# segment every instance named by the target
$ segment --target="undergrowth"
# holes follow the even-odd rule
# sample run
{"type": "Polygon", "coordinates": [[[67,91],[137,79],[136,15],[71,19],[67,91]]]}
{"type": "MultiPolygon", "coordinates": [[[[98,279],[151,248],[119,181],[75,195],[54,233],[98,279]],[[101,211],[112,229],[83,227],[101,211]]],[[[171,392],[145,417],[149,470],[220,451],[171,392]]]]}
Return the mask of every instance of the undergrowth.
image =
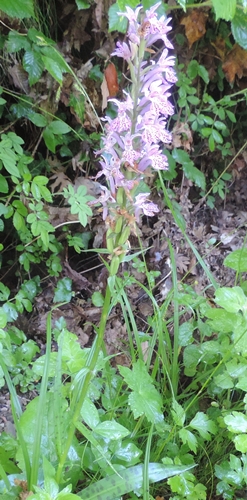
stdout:
{"type": "MultiPolygon", "coordinates": [[[[157,172],[155,187],[195,258],[195,265],[201,268],[207,284],[198,294],[196,284],[178,275],[173,241],[168,239],[171,287],[159,300],[154,292],[159,272],[149,268],[147,255],[138,226],[141,210],[148,216],[158,212],[147,198],[151,196],[149,183],[142,177],[136,189],[135,167],[114,194],[110,173],[108,187],[88,179],[85,184],[73,185],[73,168],[98,178],[99,163],[89,149],[102,152],[106,146],[99,114],[78,75],[51,37],[58,31],[45,23],[44,6],[29,0],[24,5],[18,0],[14,6],[2,1],[1,7],[9,23],[7,32],[1,35],[1,48],[5,65],[12,61],[12,89],[3,76],[1,89],[0,186],[1,273],[0,294],[0,387],[10,393],[14,432],[3,432],[0,437],[0,492],[3,499],[74,499],[164,498],[202,500],[218,496],[225,499],[244,498],[247,483],[247,287],[245,276],[247,269],[246,239],[240,248],[228,254],[223,265],[237,274],[233,287],[220,286],[207,263],[187,233],[186,222],[172,187],[185,179],[195,186],[193,202],[215,206],[218,196],[224,200],[231,178],[229,168],[245,147],[244,137],[246,90],[231,89],[225,78],[220,61],[213,75],[200,55],[207,45],[207,36],[216,47],[221,36],[229,50],[233,50],[235,40],[245,48],[246,33],[240,22],[240,15],[246,17],[244,2],[229,1],[227,8],[217,1],[192,4],[196,11],[207,7],[212,30],[192,41],[188,38],[189,45],[197,44],[193,60],[178,63],[176,68],[178,80],[171,93],[176,113],[169,118],[169,130],[173,130],[173,138],[161,153],[168,158],[169,169],[157,172]],[[92,251],[98,254],[109,275],[103,293],[96,291],[89,300],[101,310],[100,320],[91,322],[96,337],[90,347],[81,346],[75,333],[69,331],[64,317],[51,324],[54,311],[73,300],[72,279],[62,276],[64,258],[72,247],[77,255],[92,251]],[[46,351],[41,352],[36,338],[28,338],[15,322],[20,315],[30,316],[47,272],[54,283],[54,305],[47,315],[46,351]],[[108,318],[120,307],[128,338],[124,355],[128,362],[120,363],[121,353],[108,354],[104,340],[108,318]],[[133,286],[151,302],[153,312],[147,318],[145,332],[140,330],[131,299],[133,286]],[[97,215],[108,221],[101,248],[89,248],[94,229],[90,219],[95,216],[95,204],[97,215]],[[200,167],[200,155],[218,158],[212,169],[205,172],[200,167]],[[34,396],[23,411],[18,396],[32,390],[34,396]],[[45,77],[49,92],[40,100],[38,84],[45,77]],[[131,229],[140,247],[131,251],[131,229]],[[146,274],[145,284],[138,280],[133,270],[146,274]],[[87,129],[85,124],[93,115],[97,124],[87,129]],[[53,207],[64,214],[64,220],[53,216],[53,207]],[[125,180],[132,184],[127,197],[123,188],[125,180]],[[4,278],[13,269],[13,282],[4,278]],[[31,131],[35,140],[29,141],[31,131]],[[11,25],[15,17],[18,25],[11,25]]],[[[126,18],[117,14],[122,10],[120,2],[111,7],[109,13],[109,31],[126,32],[126,18]]],[[[87,75],[93,82],[104,79],[104,70],[100,62],[87,75]]],[[[184,35],[178,32],[173,36],[176,49],[187,47],[184,35]]],[[[107,112],[108,125],[115,123],[117,113],[111,103],[107,112]]],[[[178,0],[175,10],[181,15],[189,6],[185,0],[178,0]]],[[[127,75],[124,91],[128,93],[132,67],[123,67],[127,75]]],[[[147,85],[149,71],[157,67],[157,57],[144,71],[147,85]]],[[[76,0],[77,9],[86,9],[89,3],[76,0]]],[[[100,163],[107,178],[107,154],[100,163]]],[[[146,11],[154,6],[151,1],[143,3],[146,11]]],[[[156,56],[156,48],[147,50],[149,57],[156,56]]],[[[141,113],[132,115],[137,122],[140,126],[141,113]]],[[[114,85],[119,83],[115,65],[114,85]]],[[[168,5],[162,5],[161,16],[168,5]]]]}

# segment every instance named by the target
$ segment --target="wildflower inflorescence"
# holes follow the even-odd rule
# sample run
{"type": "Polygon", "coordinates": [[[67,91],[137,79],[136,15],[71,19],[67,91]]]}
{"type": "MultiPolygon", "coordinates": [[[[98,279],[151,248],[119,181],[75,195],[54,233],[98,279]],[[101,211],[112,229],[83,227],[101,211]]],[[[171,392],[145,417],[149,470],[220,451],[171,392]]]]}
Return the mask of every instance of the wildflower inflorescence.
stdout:
{"type": "Polygon", "coordinates": [[[168,50],[174,48],[166,36],[171,29],[169,25],[170,19],[164,16],[158,17],[156,11],[160,4],[158,3],[143,14],[143,10],[140,5],[134,10],[126,6],[126,12],[120,14],[127,18],[129,23],[127,35],[127,42],[118,42],[112,56],[117,56],[122,58],[127,62],[130,73],[131,86],[129,90],[124,92],[124,101],[115,98],[109,99],[115,104],[117,111],[117,116],[113,119],[107,116],[105,128],[106,133],[103,139],[103,146],[99,153],[103,156],[100,162],[102,169],[96,177],[104,175],[107,180],[109,189],[105,189],[99,201],[103,204],[103,216],[108,219],[108,224],[113,230],[118,216],[124,216],[125,221],[122,226],[138,221],[141,213],[151,216],[158,212],[158,207],[148,199],[150,194],[140,192],[140,183],[147,174],[147,169],[162,170],[169,168],[167,158],[162,151],[161,144],[167,144],[171,142],[171,135],[167,129],[167,119],[175,112],[169,100],[170,95],[169,90],[176,81],[176,75],[174,70],[175,58],[169,55],[168,50]],[[159,56],[155,57],[155,51],[151,46],[159,40],[163,40],[163,48],[159,56]]]}

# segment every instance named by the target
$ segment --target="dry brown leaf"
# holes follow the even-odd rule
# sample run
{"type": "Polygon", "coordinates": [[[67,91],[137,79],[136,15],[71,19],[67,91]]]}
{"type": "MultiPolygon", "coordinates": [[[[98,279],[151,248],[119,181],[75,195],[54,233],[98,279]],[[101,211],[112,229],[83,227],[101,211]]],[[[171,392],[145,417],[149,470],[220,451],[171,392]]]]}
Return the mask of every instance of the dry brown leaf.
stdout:
{"type": "Polygon", "coordinates": [[[208,17],[206,13],[199,9],[193,9],[189,14],[183,17],[180,23],[181,24],[185,26],[185,33],[189,43],[189,47],[190,47],[205,34],[206,30],[205,25],[208,17]]]}
{"type": "Polygon", "coordinates": [[[173,129],[172,134],[172,143],[173,147],[178,148],[183,147],[184,150],[190,151],[192,146],[193,140],[192,132],[187,123],[182,123],[178,121],[177,121],[173,129]]]}
{"type": "Polygon", "coordinates": [[[59,171],[59,169],[54,175],[50,177],[50,181],[54,179],[54,183],[53,181],[50,185],[50,187],[53,194],[55,190],[57,187],[60,191],[64,189],[63,188],[68,186],[68,184],[71,184],[71,181],[63,171],[59,171]]]}
{"type": "Polygon", "coordinates": [[[86,278],[76,271],[72,269],[68,262],[65,261],[63,264],[63,268],[64,274],[65,275],[71,279],[73,283],[73,288],[77,291],[79,291],[87,289],[91,286],[89,281],[86,278]]]}
{"type": "Polygon", "coordinates": [[[28,79],[28,74],[24,69],[21,64],[16,63],[14,66],[9,66],[8,68],[8,72],[10,75],[13,81],[13,83],[15,87],[20,89],[26,93],[27,94],[29,93],[30,89],[28,79]]]}
{"type": "Polygon", "coordinates": [[[189,257],[182,254],[176,254],[176,263],[178,270],[180,273],[187,272],[190,261],[189,257]]]}
{"type": "Polygon", "coordinates": [[[232,49],[227,55],[224,64],[221,66],[229,83],[233,83],[237,75],[240,80],[247,72],[247,50],[244,49],[237,44],[235,44],[232,49]]]}
{"type": "Polygon", "coordinates": [[[220,58],[222,62],[225,58],[226,52],[226,43],[225,39],[221,36],[217,36],[219,37],[216,37],[215,42],[211,42],[211,44],[215,49],[218,56],[220,57],[220,58]]]}

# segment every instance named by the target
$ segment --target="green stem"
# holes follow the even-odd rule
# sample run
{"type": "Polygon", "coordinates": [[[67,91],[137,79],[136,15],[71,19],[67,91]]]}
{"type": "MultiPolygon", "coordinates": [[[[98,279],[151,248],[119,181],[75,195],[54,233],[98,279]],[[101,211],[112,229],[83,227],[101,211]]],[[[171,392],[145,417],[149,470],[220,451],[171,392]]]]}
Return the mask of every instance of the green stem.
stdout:
{"type": "Polygon", "coordinates": [[[104,303],[97,335],[94,344],[91,349],[89,355],[86,366],[89,369],[84,377],[83,383],[79,397],[78,401],[77,401],[73,412],[71,425],[68,434],[64,449],[61,455],[57,470],[56,479],[57,483],[60,484],[63,470],[64,466],[74,435],[76,427],[77,422],[80,416],[81,409],[88,392],[89,385],[91,381],[98,359],[101,348],[103,343],[106,324],[110,309],[111,305],[111,293],[110,288],[108,283],[106,290],[104,303]]]}

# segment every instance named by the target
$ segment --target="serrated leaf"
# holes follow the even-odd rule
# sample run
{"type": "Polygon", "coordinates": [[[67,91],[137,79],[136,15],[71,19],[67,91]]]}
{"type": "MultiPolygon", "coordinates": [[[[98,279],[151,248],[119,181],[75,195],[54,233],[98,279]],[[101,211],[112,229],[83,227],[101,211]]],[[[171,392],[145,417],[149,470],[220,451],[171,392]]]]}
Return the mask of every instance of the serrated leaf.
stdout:
{"type": "Polygon", "coordinates": [[[235,40],[242,48],[247,49],[247,13],[244,13],[241,9],[237,9],[236,13],[232,21],[231,25],[232,33],[235,39],[235,40]]]}
{"type": "Polygon", "coordinates": [[[231,414],[224,417],[224,421],[228,428],[231,432],[239,434],[240,432],[245,433],[247,432],[247,416],[240,412],[234,411],[231,414]]]}
{"type": "Polygon", "coordinates": [[[154,386],[151,376],[148,374],[146,366],[144,362],[139,359],[133,366],[132,371],[128,367],[119,366],[119,370],[124,379],[133,392],[129,396],[129,402],[135,418],[137,418],[144,414],[149,421],[155,423],[163,422],[162,401],[161,395],[154,386]]]}
{"type": "Polygon", "coordinates": [[[233,18],[235,14],[236,10],[236,0],[212,0],[212,2],[216,15],[216,21],[219,19],[223,19],[227,21],[231,21],[233,18]]]}
{"type": "Polygon", "coordinates": [[[201,435],[203,439],[208,440],[211,438],[210,434],[215,434],[217,430],[215,423],[211,420],[209,419],[207,415],[202,412],[197,412],[197,413],[194,418],[193,418],[189,424],[189,427],[191,427],[196,430],[201,435]]]}
{"type": "Polygon", "coordinates": [[[28,79],[31,86],[33,85],[40,80],[40,78],[44,69],[44,65],[41,56],[39,52],[32,50],[28,51],[26,51],[23,58],[23,67],[28,74],[28,79]]]}
{"type": "Polygon", "coordinates": [[[22,1],[24,0],[1,0],[0,5],[1,10],[11,17],[22,19],[26,18],[35,17],[34,13],[34,9],[33,0],[25,0],[25,2],[22,1]]]}
{"type": "Polygon", "coordinates": [[[199,187],[204,190],[205,190],[206,182],[204,173],[200,171],[197,167],[194,166],[193,162],[189,161],[191,162],[185,163],[183,165],[183,170],[186,177],[190,180],[195,183],[195,185],[199,187]]]}
{"type": "Polygon", "coordinates": [[[179,431],[179,436],[183,443],[183,444],[187,444],[189,446],[190,450],[196,453],[197,449],[198,443],[196,436],[191,432],[188,430],[184,428],[179,431]]]}
{"type": "MultiPolygon", "coordinates": [[[[121,473],[110,475],[103,479],[96,482],[77,494],[82,500],[105,500],[117,498],[127,493],[140,489],[143,483],[143,471],[144,469],[142,464],[120,471],[121,473]]],[[[194,465],[188,466],[165,465],[153,463],[148,463],[148,476],[150,483],[157,482],[176,475],[181,474],[194,467],[194,465]]]]}
{"type": "Polygon", "coordinates": [[[108,13],[109,29],[108,27],[109,32],[116,31],[120,32],[121,33],[125,33],[127,29],[128,22],[126,17],[122,16],[119,15],[119,10],[121,10],[118,4],[119,3],[114,3],[109,9],[108,13]]]}
{"type": "Polygon", "coordinates": [[[17,52],[22,49],[27,50],[31,49],[29,41],[28,42],[27,37],[15,31],[10,31],[8,36],[8,40],[6,42],[5,47],[7,51],[7,52],[14,53],[12,52],[17,52]]]}
{"type": "Polygon", "coordinates": [[[182,406],[174,399],[173,398],[172,405],[172,410],[171,410],[173,418],[174,423],[179,426],[182,427],[184,423],[185,419],[185,412],[182,406]]]}

